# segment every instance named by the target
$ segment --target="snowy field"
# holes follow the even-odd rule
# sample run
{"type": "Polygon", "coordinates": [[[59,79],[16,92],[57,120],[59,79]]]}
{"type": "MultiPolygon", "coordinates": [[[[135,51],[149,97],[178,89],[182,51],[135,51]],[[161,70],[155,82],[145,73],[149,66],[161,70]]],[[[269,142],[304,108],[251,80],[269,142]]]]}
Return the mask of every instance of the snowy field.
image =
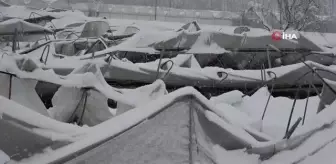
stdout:
{"type": "Polygon", "coordinates": [[[0,30],[0,127],[0,164],[29,163],[33,164],[64,163],[177,164],[187,163],[218,164],[298,164],[333,163],[336,137],[336,101],[335,34],[324,33],[298,32],[298,40],[272,41],[272,31],[255,28],[199,24],[197,21],[185,23],[123,19],[108,19],[88,17],[78,11],[51,12],[44,10],[34,10],[19,6],[1,7],[0,30]],[[280,89],[285,89],[284,94],[279,96],[280,89]],[[36,13],[33,18],[29,16],[32,12],[36,13]]]}

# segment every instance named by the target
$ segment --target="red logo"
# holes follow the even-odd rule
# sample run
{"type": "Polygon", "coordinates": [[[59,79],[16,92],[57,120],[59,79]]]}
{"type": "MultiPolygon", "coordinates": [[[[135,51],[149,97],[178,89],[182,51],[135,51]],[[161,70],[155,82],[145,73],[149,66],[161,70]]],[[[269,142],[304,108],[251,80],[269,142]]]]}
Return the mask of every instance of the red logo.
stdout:
{"type": "Polygon", "coordinates": [[[272,40],[277,41],[281,40],[282,38],[282,32],[278,31],[274,31],[276,32],[273,32],[271,38],[272,36],[272,40]]]}

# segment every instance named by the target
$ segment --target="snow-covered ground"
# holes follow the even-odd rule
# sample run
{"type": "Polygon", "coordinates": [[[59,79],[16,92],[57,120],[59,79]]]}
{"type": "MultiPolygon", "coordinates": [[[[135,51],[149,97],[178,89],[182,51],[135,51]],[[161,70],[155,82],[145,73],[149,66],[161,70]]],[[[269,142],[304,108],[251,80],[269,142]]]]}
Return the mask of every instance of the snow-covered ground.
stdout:
{"type": "MultiPolygon", "coordinates": [[[[138,28],[139,32],[119,44],[95,53],[69,57],[63,55],[61,59],[55,53],[55,44],[49,44],[47,61],[43,62],[42,54],[44,47],[24,55],[19,55],[22,50],[13,53],[9,44],[1,44],[0,55],[0,126],[6,127],[0,130],[6,132],[0,135],[0,164],[10,160],[34,164],[54,162],[94,145],[99,147],[97,143],[112,143],[116,137],[122,138],[124,133],[134,131],[130,135],[138,148],[147,147],[160,150],[162,145],[170,145],[164,139],[180,139],[181,143],[188,143],[189,148],[172,147],[182,152],[188,152],[189,160],[209,158],[217,164],[232,163],[250,164],[259,163],[271,164],[312,163],[324,161],[332,162],[334,158],[330,152],[334,151],[336,134],[334,124],[336,120],[335,102],[326,105],[325,109],[318,113],[321,100],[320,96],[313,96],[303,99],[295,100],[285,97],[273,97],[266,87],[259,88],[252,96],[246,96],[241,92],[236,90],[208,99],[188,85],[193,84],[224,87],[236,82],[252,83],[257,82],[272,81],[275,77],[260,77],[260,70],[236,70],[213,67],[202,68],[193,54],[182,53],[171,59],[166,58],[145,63],[133,63],[125,59],[104,58],[95,58],[90,56],[122,51],[158,53],[152,44],[182,38],[177,47],[187,43],[187,36],[200,36],[191,48],[195,53],[219,52],[218,54],[229,53],[226,49],[217,45],[213,36],[224,36],[240,38],[244,35],[234,34],[235,27],[202,25],[202,31],[177,31],[184,24],[149,21],[89,18],[79,12],[50,13],[43,11],[35,11],[56,18],[44,27],[28,23],[17,19],[25,19],[31,11],[21,7],[15,6],[2,11],[5,17],[18,17],[1,23],[0,27],[25,27],[26,32],[38,29],[46,32],[65,27],[70,23],[90,21],[107,21],[110,26],[121,28],[132,26],[138,28]],[[110,86],[106,81],[106,77],[127,80],[137,80],[151,84],[133,88],[119,88],[110,86]],[[48,82],[50,88],[46,87],[44,93],[49,93],[53,86],[58,86],[50,99],[52,106],[47,109],[42,102],[36,89],[38,82],[48,82]],[[155,135],[135,135],[145,133],[147,125],[154,119],[160,123],[151,127],[178,128],[178,133],[169,135],[160,130],[152,130],[155,135]],[[295,101],[294,111],[289,125],[291,128],[299,117],[304,118],[304,124],[300,123],[290,138],[284,139],[289,118],[295,101]],[[45,145],[36,140],[26,143],[14,136],[7,136],[14,134],[29,135],[40,139],[45,145]],[[168,93],[166,86],[175,82],[187,87],[168,93]],[[69,69],[71,74],[59,75],[55,70],[69,69]],[[157,69],[160,62],[171,68],[168,72],[163,69],[157,69]],[[227,72],[226,84],[217,73],[227,72]],[[196,157],[193,156],[193,146],[197,146],[196,157]],[[169,117],[160,113],[173,111],[169,117]],[[143,145],[139,144],[138,140],[147,141],[143,145]],[[271,157],[262,161],[259,157],[271,157]],[[181,117],[187,120],[173,120],[181,117]],[[187,133],[183,129],[191,129],[187,133]],[[21,141],[15,143],[5,141],[21,141]],[[218,130],[212,133],[212,128],[218,130]],[[116,104],[110,106],[111,101],[116,104]],[[33,147],[26,146],[33,143],[33,147]],[[206,154],[201,157],[200,152],[206,154]]],[[[264,70],[274,72],[279,79],[284,78],[291,80],[309,69],[301,63],[264,70]]],[[[314,33],[303,33],[318,47],[334,47],[333,34],[324,34],[329,37],[314,37],[314,33]]],[[[262,29],[252,29],[248,34],[249,38],[268,37],[270,33],[262,29]]],[[[305,63],[317,69],[335,72],[335,66],[327,66],[311,61],[305,63]]],[[[154,159],[148,155],[147,163],[169,160],[169,158],[154,159]]],[[[13,33],[15,28],[0,28],[0,33],[13,33]]],[[[105,145],[100,151],[117,152],[105,145]]],[[[147,158],[146,151],[141,150],[137,155],[147,158]]],[[[332,87],[336,86],[331,80],[327,82],[332,87]]],[[[333,79],[323,73],[322,78],[333,79]]],[[[102,158],[101,162],[115,162],[102,158]]],[[[90,148],[89,152],[99,151],[95,148],[90,148]]],[[[33,41],[19,44],[31,45],[33,41]]],[[[291,46],[300,43],[291,41],[291,46]]],[[[84,155],[78,159],[88,157],[84,155]]]]}

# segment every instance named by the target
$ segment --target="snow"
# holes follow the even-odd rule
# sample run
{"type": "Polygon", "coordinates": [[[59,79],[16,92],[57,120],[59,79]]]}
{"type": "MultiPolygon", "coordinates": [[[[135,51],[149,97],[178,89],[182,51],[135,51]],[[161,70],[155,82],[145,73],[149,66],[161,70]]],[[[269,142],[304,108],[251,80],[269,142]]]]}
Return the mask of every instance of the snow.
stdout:
{"type": "MultiPolygon", "coordinates": [[[[241,125],[250,126],[274,138],[281,139],[285,134],[287,124],[289,116],[292,106],[294,100],[287,98],[283,97],[279,97],[275,98],[271,95],[267,109],[264,120],[261,120],[270,93],[266,88],[262,88],[259,90],[250,97],[246,96],[242,98],[242,93],[235,91],[227,93],[217,97],[210,99],[215,103],[217,108],[222,110],[221,114],[229,117],[231,121],[241,125]]],[[[310,97],[307,108],[306,121],[316,115],[318,107],[319,101],[318,95],[314,97],[310,97]]],[[[306,99],[301,100],[297,100],[294,110],[291,125],[295,123],[295,122],[299,117],[303,117],[304,112],[306,103],[306,99]]]]}
{"type": "Polygon", "coordinates": [[[35,90],[35,87],[38,81],[26,79],[19,79],[14,77],[12,80],[12,84],[11,99],[14,101],[19,103],[24,106],[34,110],[46,116],[48,116],[46,110],[46,109],[40,98],[37,94],[35,90]]]}
{"type": "MultiPolygon", "coordinates": [[[[305,124],[298,127],[292,136],[290,140],[282,140],[286,129],[287,123],[293,100],[288,98],[271,96],[264,120],[260,120],[265,108],[266,102],[270,94],[266,88],[262,88],[251,96],[244,96],[240,91],[232,91],[216,97],[212,97],[209,101],[193,89],[189,87],[167,94],[165,83],[159,79],[152,84],[134,89],[117,89],[109,86],[104,79],[105,77],[121,77],[111,70],[119,68],[138,74],[143,79],[148,78],[152,82],[156,72],[158,61],[146,63],[135,63],[113,60],[109,65],[101,58],[89,60],[80,60],[91,56],[91,53],[80,57],[66,57],[60,60],[53,55],[55,51],[53,45],[46,65],[38,62],[43,47],[22,57],[13,54],[13,56],[6,55],[0,59],[0,70],[14,74],[25,81],[14,81],[16,91],[13,97],[14,102],[0,96],[0,109],[1,115],[7,115],[36,127],[31,131],[54,140],[69,141],[74,143],[46,153],[37,157],[35,162],[32,157],[31,163],[47,163],[117,134],[133,125],[146,120],[149,115],[157,112],[179,98],[185,96],[194,96],[213,111],[205,111],[208,119],[224,129],[244,143],[260,150],[274,146],[276,152],[281,151],[269,160],[261,162],[258,155],[250,155],[244,150],[227,151],[217,145],[212,148],[216,163],[257,163],[291,163],[299,161],[310,164],[320,162],[323,158],[331,163],[335,160],[332,154],[336,147],[335,143],[336,131],[333,123],[336,119],[335,102],[317,115],[317,110],[320,99],[316,96],[310,97],[305,124]],[[100,120],[86,120],[91,127],[87,128],[64,123],[74,109],[80,98],[79,88],[89,87],[95,90],[91,98],[90,109],[95,109],[90,114],[102,116],[100,120]],[[30,89],[35,87],[37,80],[63,85],[53,99],[54,108],[48,110],[53,119],[33,111],[34,109],[45,110],[40,101],[35,101],[37,95],[26,98],[28,94],[32,95],[30,89]],[[71,74],[64,76],[57,75],[54,71],[48,68],[73,70],[71,74]],[[107,99],[112,99],[118,101],[117,109],[109,108],[106,103],[107,99]],[[18,64],[18,61],[30,63],[32,71],[24,71],[26,66],[18,64]],[[262,138],[267,142],[258,142],[254,136],[262,138]],[[17,94],[24,90],[26,94],[17,94]],[[330,125],[326,129],[324,125],[330,125]],[[322,146],[321,150],[315,151],[322,146]],[[105,112],[109,114],[101,114],[105,112]]],[[[186,53],[171,59],[163,59],[162,63],[172,59],[174,63],[167,79],[180,79],[187,84],[187,81],[219,81],[223,79],[216,74],[221,71],[228,73],[227,82],[261,82],[260,70],[236,70],[211,67],[201,68],[192,53],[207,53],[222,54],[228,52],[221,44],[213,41],[212,37],[217,34],[227,35],[233,37],[242,38],[242,35],[233,35],[234,27],[220,27],[203,25],[198,38],[186,53]]],[[[152,47],[160,41],[166,41],[180,35],[173,30],[178,28],[183,24],[175,23],[155,22],[111,19],[108,24],[120,26],[134,26],[140,29],[138,33],[121,44],[96,53],[96,55],[103,55],[109,52],[126,51],[149,53],[159,53],[152,47]]],[[[83,13],[72,12],[52,13],[44,12],[44,15],[59,17],[53,21],[57,28],[63,28],[69,23],[99,20],[99,18],[87,18],[83,13]]],[[[334,47],[333,34],[325,34],[325,36],[317,36],[313,33],[301,33],[307,38],[314,41],[312,45],[334,47]]],[[[285,77],[294,72],[299,72],[306,68],[304,64],[300,63],[266,70],[275,72],[278,78],[285,77]]],[[[255,38],[269,37],[270,33],[264,30],[251,28],[251,32],[246,32],[248,45],[245,47],[263,44],[263,39],[259,40],[255,38]]],[[[291,125],[300,117],[302,117],[307,99],[297,100],[291,125]]],[[[25,8],[12,7],[5,10],[8,16],[27,18],[28,13],[25,8]],[[26,12],[16,12],[21,9],[26,12]]],[[[335,72],[334,66],[328,67],[312,62],[306,62],[311,66],[328,70],[335,72]]],[[[4,152],[0,151],[0,162],[11,160],[4,152]]],[[[22,21],[17,19],[14,19],[0,23],[5,26],[22,21]]],[[[212,17],[222,17],[221,12],[212,12],[212,17]]],[[[187,44],[187,38],[181,38],[179,44],[187,44]]],[[[24,24],[32,29],[36,29],[37,25],[24,24]]],[[[168,71],[160,70],[161,77],[168,71]]],[[[275,77],[266,76],[266,80],[271,80],[275,77]]],[[[139,77],[127,77],[127,80],[139,77]]],[[[172,65],[168,61],[167,68],[172,65]]]]}
{"type": "Polygon", "coordinates": [[[42,16],[51,16],[56,18],[60,18],[68,16],[79,17],[86,17],[83,12],[77,11],[68,11],[56,13],[57,12],[50,12],[39,10],[30,9],[30,8],[23,6],[19,6],[13,5],[9,7],[0,7],[1,11],[2,12],[4,16],[12,18],[27,19],[32,18],[36,18],[42,16]],[[32,14],[33,13],[35,14],[32,14]]]}
{"type": "Polygon", "coordinates": [[[315,43],[321,46],[335,47],[336,45],[336,43],[334,39],[335,38],[335,34],[331,33],[327,33],[311,32],[302,32],[302,36],[303,35],[315,43]]]}
{"type": "Polygon", "coordinates": [[[244,150],[240,150],[228,151],[224,149],[218,145],[216,145],[213,147],[213,151],[216,157],[215,159],[216,159],[217,164],[225,164],[229,163],[236,164],[259,164],[260,162],[257,155],[248,155],[244,150]]]}
{"type": "Polygon", "coordinates": [[[224,94],[214,97],[213,97],[209,100],[216,104],[223,103],[229,104],[233,105],[241,102],[243,98],[243,94],[244,95],[242,92],[235,90],[233,91],[224,93],[224,94]]]}
{"type": "Polygon", "coordinates": [[[96,20],[96,18],[87,17],[83,15],[81,15],[77,14],[79,15],[65,16],[58,19],[53,19],[52,21],[52,25],[56,25],[55,26],[54,28],[58,29],[61,28],[65,28],[68,24],[73,23],[86,22],[84,21],[96,20]]]}
{"type": "MultiPolygon", "coordinates": [[[[270,135],[278,138],[282,138],[284,136],[293,101],[287,98],[281,97],[275,98],[271,96],[268,106],[263,123],[262,131],[270,135]]],[[[252,97],[245,97],[242,104],[236,107],[241,109],[246,112],[252,117],[257,119],[257,118],[261,119],[261,117],[265,108],[269,94],[271,94],[264,88],[255,93],[252,97]]],[[[308,107],[306,116],[306,120],[309,120],[311,117],[316,115],[319,103],[319,99],[316,95],[315,97],[309,97],[308,107]]],[[[303,117],[304,111],[305,109],[306,99],[298,100],[294,108],[293,116],[291,122],[291,127],[299,117],[303,117]]]]}
{"type": "MultiPolygon", "coordinates": [[[[196,98],[201,100],[205,104],[211,108],[217,114],[219,110],[217,109],[209,102],[202,96],[194,90],[190,88],[186,88],[173,92],[167,96],[159,97],[154,103],[153,101],[149,104],[144,104],[143,106],[136,108],[103,123],[94,127],[92,127],[87,138],[80,141],[76,142],[71,145],[61,148],[52,153],[50,159],[55,159],[61,156],[67,155],[67,153],[72,152],[79,149],[94,143],[107,137],[112,136],[122,130],[142,120],[152,113],[154,113],[170,103],[179,97],[187,95],[192,95],[196,96],[196,98]],[[102,133],[99,131],[105,131],[106,127],[110,129],[108,133],[102,133]]],[[[241,134],[237,135],[253,145],[257,145],[258,143],[255,139],[250,136],[244,131],[226,122],[218,117],[214,114],[208,113],[207,116],[209,118],[217,124],[235,134],[241,134]]],[[[40,158],[40,160],[44,161],[49,159],[40,158]]]]}
{"type": "MultiPolygon", "coordinates": [[[[171,60],[173,62],[173,66],[183,67],[195,69],[199,69],[201,68],[199,64],[195,58],[194,55],[190,54],[180,54],[173,58],[162,58],[161,63],[162,64],[167,62],[167,68],[170,68],[172,65],[172,63],[167,61],[171,60]]],[[[146,68],[150,69],[153,68],[157,68],[158,65],[160,61],[160,59],[158,59],[156,60],[151,62],[141,63],[135,63],[142,68],[146,68]]]]}
{"type": "Polygon", "coordinates": [[[332,141],[336,136],[334,122],[336,119],[336,111],[334,110],[336,103],[334,103],[315,116],[308,120],[303,127],[299,127],[296,131],[297,131],[293,136],[293,138],[299,136],[298,133],[300,134],[307,133],[310,137],[306,139],[300,146],[296,148],[291,151],[284,151],[277,154],[269,161],[282,161],[287,163],[291,163],[302,160],[310,156],[313,156],[315,151],[332,141]],[[316,133],[309,134],[309,132],[315,132],[316,133]]]}
{"type": "Polygon", "coordinates": [[[114,88],[110,87],[104,79],[99,66],[93,63],[88,63],[76,69],[70,74],[66,76],[60,76],[56,74],[53,70],[45,70],[41,68],[38,68],[36,64],[32,61],[24,57],[17,57],[13,58],[11,57],[7,57],[0,60],[1,65],[0,66],[0,70],[14,74],[21,78],[28,79],[33,79],[46,82],[49,82],[67,87],[76,87],[80,88],[91,87],[96,89],[103,94],[108,98],[128,104],[134,106],[133,102],[121,94],[115,91],[114,88]],[[31,72],[21,71],[16,62],[21,60],[28,61],[37,67],[31,72]]]}
{"type": "MultiPolygon", "coordinates": [[[[32,72],[24,72],[13,67],[16,60],[27,60],[24,58],[16,58],[6,57],[1,60],[4,64],[2,65],[3,69],[2,70],[11,72],[22,78],[30,78],[63,85],[69,87],[73,86],[80,87],[93,87],[97,89],[107,97],[130,105],[135,106],[134,102],[130,100],[121,94],[116,92],[114,88],[109,87],[105,81],[101,72],[97,72],[93,74],[89,72],[82,71],[78,73],[73,73],[67,76],[58,76],[51,70],[44,70],[37,68],[32,72]]],[[[203,69],[194,69],[179,67],[174,64],[173,68],[170,72],[168,78],[175,76],[176,77],[186,78],[187,77],[196,81],[213,79],[216,80],[222,80],[217,74],[218,71],[223,71],[229,74],[227,81],[233,80],[244,81],[260,81],[260,70],[234,70],[211,67],[213,68],[208,67],[203,69]]],[[[89,62],[80,61],[84,66],[80,67],[93,68],[100,71],[99,67],[103,70],[110,67],[122,68],[146,75],[150,74],[153,78],[155,76],[157,67],[154,63],[157,63],[158,61],[146,64],[142,63],[133,64],[115,60],[108,66],[100,59],[95,61],[89,61],[93,64],[85,64],[89,62]],[[93,66],[96,62],[99,65],[93,66]]],[[[269,69],[276,73],[279,79],[294,70],[304,68],[304,64],[301,63],[292,65],[269,69]]],[[[178,65],[186,61],[187,57],[182,57],[183,55],[173,59],[178,65]]],[[[332,70],[333,69],[311,62],[307,62],[307,64],[320,68],[332,70]]],[[[260,112],[265,107],[259,107],[259,113],[257,114],[260,119],[261,116],[260,112]]],[[[268,75],[267,80],[274,78],[268,75]]],[[[76,65],[68,60],[70,65],[76,65]]],[[[166,72],[165,70],[160,70],[162,74],[166,72]]],[[[267,101],[267,96],[264,96],[264,101],[267,101]]],[[[104,72],[105,77],[109,77],[105,74],[104,72]]],[[[114,73],[113,77],[117,76],[114,73]]],[[[71,60],[75,61],[77,60],[73,59],[71,60]]],[[[166,61],[167,59],[162,60],[166,61]]],[[[303,109],[302,104],[301,107],[303,109]]]]}
{"type": "Polygon", "coordinates": [[[72,88],[60,87],[52,99],[52,101],[53,107],[48,110],[49,113],[52,118],[59,121],[63,122],[67,122],[76,109],[77,104],[81,103],[81,97],[83,93],[80,89],[76,88],[72,88]]]}
{"type": "Polygon", "coordinates": [[[33,10],[31,10],[23,6],[12,6],[8,7],[0,7],[1,11],[2,12],[4,16],[8,17],[25,19],[29,18],[31,12],[33,11],[36,12],[33,10]]]}
{"type": "Polygon", "coordinates": [[[0,164],[5,164],[10,161],[10,157],[5,153],[1,150],[0,151],[0,164]]]}
{"type": "Polygon", "coordinates": [[[214,113],[209,111],[205,111],[205,115],[209,120],[218,125],[222,127],[226,130],[231,134],[236,137],[237,141],[238,140],[247,146],[253,146],[258,144],[258,141],[253,137],[247,133],[244,129],[238,128],[230,123],[225,121],[218,116],[214,113]]]}
{"type": "MultiPolygon", "coordinates": [[[[160,97],[164,95],[168,94],[168,92],[164,83],[162,80],[158,80],[153,83],[149,85],[147,85],[134,89],[122,89],[118,90],[121,91],[123,95],[124,95],[130,99],[134,100],[134,104],[136,104],[136,106],[140,106],[144,104],[148,103],[155,100],[160,97]]],[[[119,103],[118,102],[117,111],[118,114],[123,113],[128,110],[132,109],[132,107],[128,106],[130,105],[119,103]]]]}
{"type": "Polygon", "coordinates": [[[216,104],[216,108],[220,111],[220,116],[224,116],[232,123],[243,125],[248,125],[256,121],[254,118],[249,116],[248,114],[241,110],[236,108],[235,107],[225,103],[218,103],[220,104],[216,104]]]}
{"type": "Polygon", "coordinates": [[[53,33],[50,30],[41,26],[27,22],[24,21],[20,19],[11,19],[1,22],[0,23],[0,30],[2,34],[14,34],[16,29],[19,32],[34,32],[39,31],[47,33],[53,33]]]}
{"type": "MultiPolygon", "coordinates": [[[[208,86],[207,82],[211,80],[215,80],[216,81],[215,85],[220,86],[225,84],[233,86],[239,82],[244,82],[259,83],[263,80],[260,75],[260,70],[238,70],[226,69],[214,67],[206,67],[202,69],[193,69],[182,67],[178,67],[175,63],[169,74],[168,78],[174,79],[176,83],[177,80],[179,84],[190,84],[190,79],[193,79],[193,81],[197,81],[201,84],[206,83],[202,85],[208,86]],[[218,76],[217,72],[225,72],[229,75],[225,80],[219,83],[223,77],[218,76]]],[[[153,79],[155,79],[157,72],[157,65],[158,61],[146,63],[134,63],[124,62],[120,60],[113,60],[108,67],[112,69],[122,70],[122,72],[128,72],[133,73],[138,75],[136,76],[131,76],[127,77],[122,74],[118,73],[114,74],[103,74],[107,78],[122,80],[134,80],[148,82],[152,82],[153,79]]],[[[302,63],[268,69],[264,71],[272,71],[276,74],[279,81],[285,81],[289,84],[293,83],[298,79],[288,77],[298,77],[297,72],[305,72],[310,70],[302,63]]],[[[331,67],[327,67],[313,62],[307,61],[306,63],[313,67],[334,71],[335,69],[331,67]]],[[[178,64],[184,60],[179,57],[171,59],[178,64]]],[[[271,80],[275,77],[271,74],[266,76],[266,80],[271,80]]],[[[160,70],[160,74],[165,74],[168,70],[160,70]]],[[[326,74],[322,76],[324,76],[329,78],[330,77],[326,74]]],[[[171,84],[170,81],[165,81],[169,84],[171,84]]],[[[167,61],[167,59],[163,59],[163,62],[167,61]]],[[[213,86],[213,83],[210,84],[213,86]]]]}
{"type": "MultiPolygon", "coordinates": [[[[222,116],[221,115],[220,109],[216,108],[212,103],[193,89],[188,87],[175,91],[165,96],[161,97],[154,101],[148,104],[145,104],[116,117],[91,128],[88,132],[86,137],[74,143],[56,150],[51,153],[44,154],[46,156],[40,156],[38,160],[44,163],[48,163],[55,159],[66,156],[70,153],[78,150],[114,135],[128,128],[129,127],[142,121],[146,118],[153,113],[155,113],[172,102],[180,97],[188,95],[192,95],[194,96],[211,109],[212,109],[214,113],[210,112],[207,112],[207,117],[215,123],[241,138],[244,142],[255,146],[262,145],[242,129],[226,120],[230,120],[231,119],[222,116]],[[107,128],[110,131],[106,131],[107,128]],[[221,116],[221,118],[217,117],[221,116]]],[[[241,154],[245,158],[241,158],[242,162],[245,160],[249,161],[252,160],[257,162],[259,160],[253,155],[247,155],[241,151],[236,151],[224,153],[223,150],[219,150],[215,148],[215,151],[223,153],[223,157],[226,154],[241,154]]],[[[335,113],[331,110],[332,106],[329,110],[324,110],[322,116],[321,113],[317,116],[322,120],[326,120],[327,117],[334,116],[335,118],[335,113]]],[[[312,118],[307,120],[306,126],[316,121],[312,118]]],[[[269,161],[273,164],[275,164],[271,162],[277,161],[276,158],[269,161]]],[[[332,135],[329,135],[324,138],[332,138],[332,135]]],[[[302,155],[306,155],[308,153],[303,152],[302,155]]],[[[296,158],[301,157],[299,153],[296,158]]],[[[234,158],[231,160],[240,160],[234,158]]],[[[289,161],[294,158],[289,158],[288,157],[289,161]]],[[[326,133],[325,130],[320,132],[326,133]]],[[[278,159],[284,159],[282,157],[278,159]]],[[[35,163],[32,160],[31,163],[35,163]]],[[[323,121],[326,123],[328,121],[323,121]]]]}
{"type": "Polygon", "coordinates": [[[226,49],[220,46],[214,41],[212,41],[211,33],[201,33],[201,34],[194,44],[192,46],[187,52],[193,54],[193,53],[202,54],[222,54],[230,52],[226,50],[224,50],[226,49]]]}
{"type": "Polygon", "coordinates": [[[176,23],[172,22],[170,23],[155,21],[155,23],[151,23],[148,21],[135,20],[131,20],[123,19],[125,20],[115,19],[108,19],[109,24],[114,27],[118,27],[118,31],[115,31],[117,32],[112,34],[122,34],[120,33],[121,31],[123,32],[125,31],[127,27],[135,27],[139,29],[139,30],[143,32],[158,31],[172,31],[175,29],[176,29],[183,25],[180,23],[176,23]]]}
{"type": "Polygon", "coordinates": [[[309,164],[315,164],[322,161],[320,160],[323,159],[323,162],[326,163],[333,163],[336,159],[336,158],[333,153],[334,151],[335,153],[336,144],[335,146],[336,142],[334,141],[333,141],[327,145],[326,146],[326,147],[321,150],[314,155],[312,156],[307,157],[306,159],[302,161],[302,163],[309,164]]]}
{"type": "Polygon", "coordinates": [[[1,96],[0,97],[0,113],[1,115],[5,114],[13,118],[17,119],[26,123],[43,129],[50,130],[55,132],[73,134],[83,134],[86,130],[87,129],[83,128],[73,125],[59,122],[29,109],[8,99],[1,96]]]}
{"type": "MultiPolygon", "coordinates": [[[[44,53],[43,51],[45,48],[45,46],[43,46],[29,53],[25,54],[26,57],[32,60],[36,63],[40,63],[41,62],[40,59],[43,54],[43,61],[47,61],[45,62],[49,64],[49,62],[54,60],[57,58],[54,56],[55,52],[55,45],[50,43],[46,45],[49,46],[49,52],[47,48],[44,53]],[[47,54],[48,51],[49,53],[47,54]]],[[[19,53],[20,53],[24,51],[26,50],[20,50],[16,52],[19,53]]]]}
{"type": "Polygon", "coordinates": [[[83,112],[82,124],[90,126],[94,126],[109,119],[113,117],[113,115],[110,111],[107,105],[107,98],[99,92],[92,90],[84,91],[80,89],[76,88],[60,87],[52,99],[53,107],[48,110],[51,116],[56,120],[63,122],[68,122],[72,117],[75,113],[79,118],[83,112]],[[85,94],[86,96],[87,94],[86,101],[84,99],[85,94]]]}
{"type": "MultiPolygon", "coordinates": [[[[160,97],[156,100],[138,107],[132,110],[127,111],[123,114],[106,121],[96,126],[90,128],[87,137],[84,138],[67,146],[60,148],[56,150],[51,153],[48,153],[38,158],[38,161],[42,163],[49,163],[54,160],[66,156],[72,152],[76,151],[112,136],[116,135],[120,132],[125,130],[129,127],[142,121],[152,114],[157,112],[178,98],[185,96],[190,95],[194,96],[211,109],[213,109],[216,114],[216,110],[212,103],[208,102],[209,101],[198,92],[194,89],[190,87],[187,87],[173,92],[165,96],[160,97]],[[106,129],[110,129],[107,132],[106,129]]],[[[233,133],[241,133],[245,134],[244,131],[238,130],[232,128],[233,133]]],[[[247,134],[239,137],[246,138],[250,138],[247,140],[252,140],[247,134]]],[[[30,161],[30,163],[34,163],[34,161],[30,161]]]]}

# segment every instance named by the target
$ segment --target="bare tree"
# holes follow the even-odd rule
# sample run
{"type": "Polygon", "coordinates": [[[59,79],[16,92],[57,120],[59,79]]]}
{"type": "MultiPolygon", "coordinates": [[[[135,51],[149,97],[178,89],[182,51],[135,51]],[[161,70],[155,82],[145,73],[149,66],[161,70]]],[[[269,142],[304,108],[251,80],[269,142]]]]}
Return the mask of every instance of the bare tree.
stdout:
{"type": "Polygon", "coordinates": [[[262,4],[250,1],[248,5],[249,7],[247,10],[243,11],[242,16],[242,22],[245,23],[249,22],[248,16],[252,16],[252,18],[256,17],[257,21],[261,23],[263,27],[269,31],[271,31],[274,27],[272,26],[271,19],[276,19],[276,18],[273,11],[266,7],[262,4]]]}
{"type": "Polygon", "coordinates": [[[88,0],[88,10],[89,14],[88,15],[92,17],[98,17],[99,15],[100,7],[102,6],[103,2],[102,0],[88,0]]]}
{"type": "Polygon", "coordinates": [[[321,10],[321,6],[322,6],[318,0],[277,0],[278,10],[276,11],[271,9],[269,4],[261,4],[252,2],[249,6],[251,7],[247,10],[243,12],[254,12],[267,30],[270,30],[274,28],[279,28],[277,27],[272,27],[274,19],[280,24],[280,29],[286,30],[290,29],[297,30],[303,30],[308,26],[312,24],[317,23],[321,20],[318,15],[321,10]]]}
{"type": "Polygon", "coordinates": [[[279,7],[280,16],[281,24],[284,24],[283,29],[286,30],[290,28],[293,29],[297,30],[301,30],[307,26],[318,21],[317,15],[320,9],[320,6],[318,2],[317,4],[317,0],[277,0],[279,7]]]}

